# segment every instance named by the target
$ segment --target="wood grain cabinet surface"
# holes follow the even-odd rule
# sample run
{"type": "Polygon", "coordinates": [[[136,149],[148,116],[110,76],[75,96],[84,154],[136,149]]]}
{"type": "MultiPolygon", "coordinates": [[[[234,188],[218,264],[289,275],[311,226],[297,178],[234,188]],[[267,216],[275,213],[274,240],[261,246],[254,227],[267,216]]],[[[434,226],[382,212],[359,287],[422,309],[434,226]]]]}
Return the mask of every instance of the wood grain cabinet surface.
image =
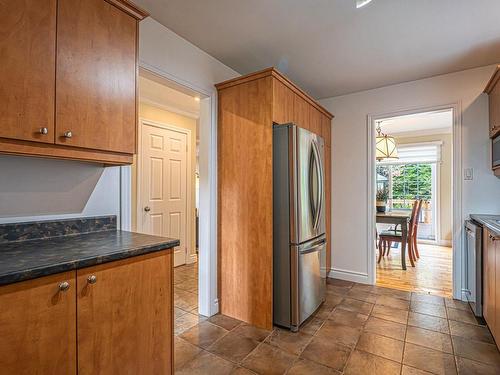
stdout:
{"type": "Polygon", "coordinates": [[[67,375],[76,374],[76,287],[75,272],[72,271],[8,285],[0,287],[0,374],[29,375],[67,375]],[[68,290],[59,289],[62,283],[68,283],[68,290]]]}
{"type": "Polygon", "coordinates": [[[155,253],[8,285],[0,287],[0,374],[33,375],[139,374],[144,375],[173,374],[173,266],[171,249],[155,253]],[[61,284],[66,282],[68,288],[64,290],[61,284]]]}
{"type": "MultiPolygon", "coordinates": [[[[325,143],[327,238],[331,240],[330,229],[330,149],[329,144],[331,120],[333,116],[293,83],[273,68],[265,70],[217,84],[218,94],[218,218],[219,296],[221,313],[234,317],[260,327],[272,329],[272,313],[273,213],[272,178],[272,124],[292,123],[328,138],[325,143]]],[[[327,244],[327,260],[329,266],[331,244],[327,244]]]]}
{"type": "Polygon", "coordinates": [[[500,345],[500,236],[496,235],[484,227],[483,232],[483,315],[498,346],[500,345]]]}
{"type": "Polygon", "coordinates": [[[132,163],[133,155],[136,151],[137,125],[137,70],[138,22],[148,15],[127,0],[24,0],[20,1],[0,1],[0,10],[4,16],[0,28],[0,57],[2,61],[0,68],[0,98],[3,104],[0,108],[0,153],[92,161],[111,165],[132,163]]]}
{"type": "Polygon", "coordinates": [[[21,140],[54,143],[55,61],[56,37],[56,0],[26,0],[22,1],[0,1],[0,12],[2,19],[0,26],[0,119],[0,137],[21,140]]]}
{"type": "Polygon", "coordinates": [[[490,79],[484,91],[484,92],[488,94],[489,100],[489,136],[493,138],[500,134],[500,83],[499,85],[500,77],[500,65],[499,65],[490,79]]]}
{"type": "Polygon", "coordinates": [[[173,272],[172,253],[166,251],[77,270],[77,309],[78,375],[97,374],[142,374],[146,375],[165,374],[173,374],[173,272]]]}

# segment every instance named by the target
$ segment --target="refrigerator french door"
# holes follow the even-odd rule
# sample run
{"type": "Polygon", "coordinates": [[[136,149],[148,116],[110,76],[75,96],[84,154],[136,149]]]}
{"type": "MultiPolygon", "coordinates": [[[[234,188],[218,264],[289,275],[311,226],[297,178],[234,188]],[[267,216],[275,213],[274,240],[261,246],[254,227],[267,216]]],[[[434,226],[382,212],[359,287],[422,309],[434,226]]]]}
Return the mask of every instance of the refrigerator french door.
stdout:
{"type": "Polygon", "coordinates": [[[324,183],[325,179],[324,162],[324,143],[320,136],[293,124],[273,126],[273,298],[273,318],[274,324],[296,330],[320,305],[324,301],[326,285],[326,271],[325,198],[324,183]]]}

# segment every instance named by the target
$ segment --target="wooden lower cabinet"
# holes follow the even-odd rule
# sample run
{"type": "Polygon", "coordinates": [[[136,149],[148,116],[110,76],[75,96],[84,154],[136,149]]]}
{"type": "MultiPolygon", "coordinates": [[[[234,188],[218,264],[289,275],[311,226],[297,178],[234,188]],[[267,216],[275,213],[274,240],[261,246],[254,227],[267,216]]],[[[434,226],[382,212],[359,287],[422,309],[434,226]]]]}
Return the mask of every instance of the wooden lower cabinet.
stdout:
{"type": "Polygon", "coordinates": [[[173,282],[172,253],[161,252],[154,254],[77,270],[77,322],[78,352],[78,374],[173,374],[173,305],[172,294],[173,282]]]}
{"type": "Polygon", "coordinates": [[[483,312],[484,317],[493,336],[498,346],[500,345],[500,237],[496,235],[484,228],[483,239],[483,312]]]}
{"type": "Polygon", "coordinates": [[[159,252],[36,279],[0,287],[0,374],[32,375],[139,374],[149,375],[162,374],[173,374],[173,266],[171,249],[159,252]],[[64,290],[64,282],[70,287],[64,290]]]}
{"type": "Polygon", "coordinates": [[[8,285],[0,287],[0,374],[29,375],[65,375],[76,374],[76,289],[75,272],[72,271],[8,285]],[[66,285],[62,283],[67,283],[68,289],[64,290],[66,285]]]}

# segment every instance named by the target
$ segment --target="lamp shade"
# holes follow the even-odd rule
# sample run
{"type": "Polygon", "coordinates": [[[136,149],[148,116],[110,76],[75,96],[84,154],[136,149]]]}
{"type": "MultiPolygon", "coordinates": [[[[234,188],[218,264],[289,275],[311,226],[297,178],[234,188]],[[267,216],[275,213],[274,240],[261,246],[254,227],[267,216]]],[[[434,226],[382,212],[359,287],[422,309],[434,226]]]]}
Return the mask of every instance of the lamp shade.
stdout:
{"type": "Polygon", "coordinates": [[[384,134],[379,134],[376,138],[376,158],[378,161],[386,159],[398,159],[398,156],[396,144],[394,137],[389,136],[384,134]]]}

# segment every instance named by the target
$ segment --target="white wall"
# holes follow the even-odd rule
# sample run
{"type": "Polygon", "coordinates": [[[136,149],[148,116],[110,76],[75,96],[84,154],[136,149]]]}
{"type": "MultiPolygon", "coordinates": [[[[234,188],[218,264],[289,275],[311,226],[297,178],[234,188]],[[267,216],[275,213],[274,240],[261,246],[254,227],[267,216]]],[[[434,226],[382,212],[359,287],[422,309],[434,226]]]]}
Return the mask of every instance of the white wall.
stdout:
{"type": "Polygon", "coordinates": [[[462,168],[474,168],[474,181],[462,181],[462,210],[464,219],[469,213],[500,213],[500,179],[493,176],[490,165],[488,131],[488,98],[482,92],[495,67],[489,66],[430,78],[342,96],[324,99],[319,102],[334,114],[332,132],[332,276],[364,282],[368,282],[368,256],[373,249],[367,249],[367,222],[368,218],[367,177],[368,166],[367,161],[368,144],[367,137],[367,116],[461,102],[462,111],[462,168]]]}
{"type": "Polygon", "coordinates": [[[239,74],[203,51],[190,43],[156,21],[150,17],[140,23],[140,35],[139,54],[140,66],[162,74],[166,77],[174,79],[178,83],[182,83],[191,88],[197,88],[207,94],[215,92],[214,84],[240,75],[239,74]]]}
{"type": "Polygon", "coordinates": [[[40,220],[88,216],[111,215],[119,216],[120,194],[119,167],[102,168],[102,165],[72,161],[25,157],[11,156],[0,156],[0,223],[40,220]]]}

